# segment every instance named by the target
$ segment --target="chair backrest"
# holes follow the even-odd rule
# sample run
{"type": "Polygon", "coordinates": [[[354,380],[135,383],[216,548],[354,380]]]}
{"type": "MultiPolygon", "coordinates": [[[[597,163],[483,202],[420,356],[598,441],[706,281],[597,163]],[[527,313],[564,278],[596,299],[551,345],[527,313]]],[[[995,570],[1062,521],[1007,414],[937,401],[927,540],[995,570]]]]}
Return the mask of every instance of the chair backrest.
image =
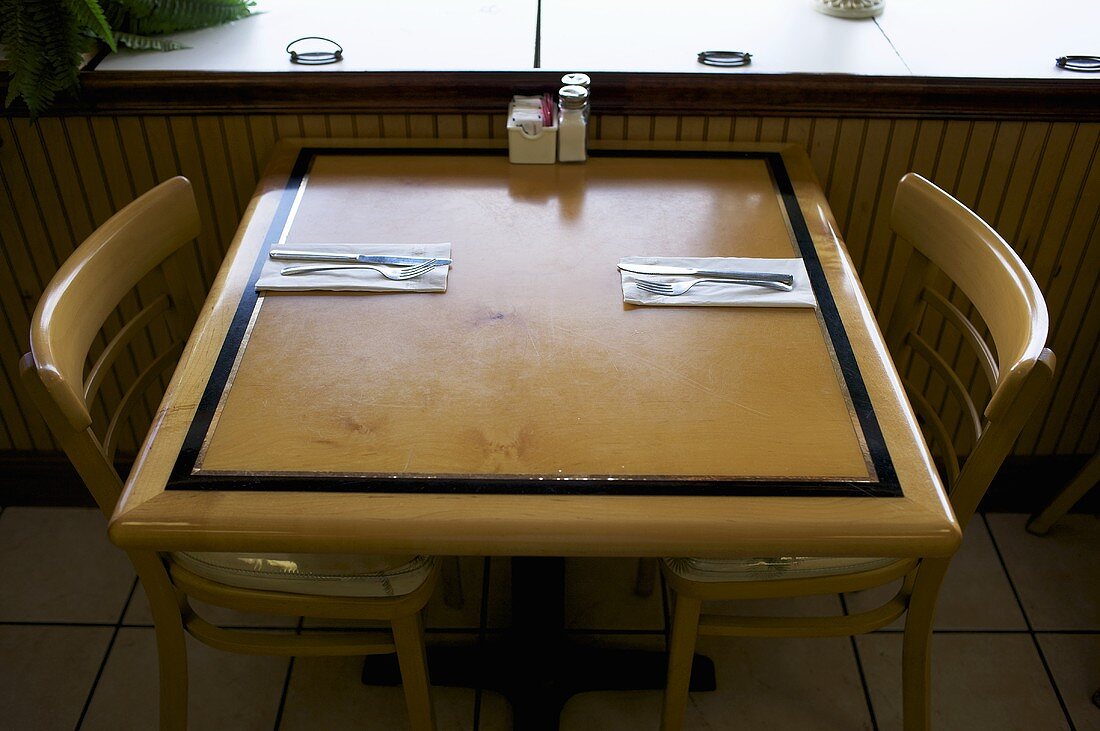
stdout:
{"type": "Polygon", "coordinates": [[[192,259],[182,247],[197,236],[201,225],[189,180],[176,176],[141,196],[106,221],[73,252],[47,286],[31,320],[30,351],[20,362],[22,383],[105,514],[112,514],[123,484],[112,464],[119,436],[146,392],[178,359],[198,309],[201,287],[192,259]],[[91,348],[108,318],[141,282],[140,310],[128,317],[87,369],[91,348]],[[121,397],[108,415],[100,435],[94,427],[91,407],[108,375],[119,382],[121,397]],[[166,339],[150,337],[148,329],[156,324],[167,334],[168,344],[158,348],[150,363],[137,363],[130,348],[139,337],[144,344],[166,339]],[[121,355],[132,377],[126,380],[116,368],[121,355]]]}
{"type": "Polygon", "coordinates": [[[937,410],[913,383],[905,381],[911,402],[947,472],[950,499],[960,523],[964,528],[1035,407],[1047,395],[1056,361],[1052,352],[1044,347],[1048,333],[1048,314],[1043,296],[1025,264],[1001,236],[965,206],[921,176],[909,172],[899,183],[892,211],[892,227],[913,249],[885,336],[902,375],[915,358],[940,379],[945,401],[954,398],[961,412],[962,432],[968,432],[970,449],[964,463],[960,465],[953,432],[946,427],[937,410]],[[938,338],[925,338],[920,327],[933,312],[939,327],[955,330],[960,349],[967,348],[978,362],[977,370],[989,384],[988,399],[981,408],[974,398],[975,390],[936,348],[938,338]],[[937,286],[943,272],[956,290],[947,295],[937,286]],[[976,311],[981,319],[976,325],[963,309],[976,311]],[[961,294],[971,306],[959,303],[961,294]]]}

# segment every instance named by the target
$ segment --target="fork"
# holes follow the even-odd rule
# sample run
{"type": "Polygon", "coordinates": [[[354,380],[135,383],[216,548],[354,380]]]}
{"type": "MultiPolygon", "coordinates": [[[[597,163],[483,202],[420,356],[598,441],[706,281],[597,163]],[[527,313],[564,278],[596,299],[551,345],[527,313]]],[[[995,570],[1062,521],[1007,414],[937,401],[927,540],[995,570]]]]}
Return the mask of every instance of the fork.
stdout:
{"type": "Polygon", "coordinates": [[[664,282],[645,279],[635,279],[635,284],[640,290],[654,294],[673,297],[682,295],[699,283],[708,282],[723,284],[737,284],[749,286],[756,286],[774,289],[781,291],[792,291],[793,286],[787,283],[767,280],[747,279],[743,280],[727,278],[717,279],[700,278],[688,281],[664,282]]]}
{"type": "Polygon", "coordinates": [[[432,270],[437,264],[437,259],[430,259],[419,265],[398,268],[381,265],[361,264],[341,264],[297,265],[285,267],[281,271],[282,276],[291,276],[333,270],[366,269],[376,271],[389,280],[401,281],[418,277],[432,270]]]}

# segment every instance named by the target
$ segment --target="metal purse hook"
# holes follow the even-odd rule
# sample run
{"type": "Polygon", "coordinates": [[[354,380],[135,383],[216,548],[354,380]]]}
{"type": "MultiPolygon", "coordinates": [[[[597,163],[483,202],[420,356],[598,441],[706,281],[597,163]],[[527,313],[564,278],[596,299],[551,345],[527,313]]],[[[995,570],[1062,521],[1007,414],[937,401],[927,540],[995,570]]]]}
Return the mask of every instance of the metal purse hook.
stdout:
{"type": "Polygon", "coordinates": [[[1081,72],[1095,73],[1100,72],[1100,56],[1088,55],[1069,55],[1056,58],[1056,66],[1067,70],[1081,72]]]}
{"type": "Polygon", "coordinates": [[[747,52],[737,51],[705,51],[698,53],[697,59],[700,64],[719,67],[737,67],[749,65],[751,62],[751,54],[747,52]]]}
{"type": "Polygon", "coordinates": [[[285,50],[290,56],[291,63],[302,65],[324,65],[338,62],[342,60],[343,47],[331,39],[315,36],[308,36],[299,38],[289,43],[285,50]],[[300,42],[310,40],[317,40],[332,44],[336,49],[331,51],[318,50],[299,53],[291,48],[300,42]]]}

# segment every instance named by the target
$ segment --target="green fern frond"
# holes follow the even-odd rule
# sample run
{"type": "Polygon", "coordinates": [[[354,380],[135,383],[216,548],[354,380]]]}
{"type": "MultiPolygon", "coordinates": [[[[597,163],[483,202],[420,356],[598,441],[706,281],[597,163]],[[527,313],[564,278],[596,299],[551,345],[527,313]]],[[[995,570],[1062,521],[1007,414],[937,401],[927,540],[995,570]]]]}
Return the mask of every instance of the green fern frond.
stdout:
{"type": "Polygon", "coordinates": [[[22,98],[36,118],[50,105],[58,94],[74,90],[78,84],[78,72],[89,43],[88,36],[102,39],[115,51],[120,44],[136,50],[170,51],[187,47],[182,43],[155,35],[202,28],[247,17],[255,3],[248,0],[0,0],[0,46],[4,49],[10,74],[6,103],[9,107],[17,98],[22,98]]]}
{"type": "Polygon", "coordinates": [[[65,0],[65,3],[76,19],[79,25],[88,31],[91,35],[104,41],[112,51],[118,51],[111,29],[97,0],[65,0]]]}
{"type": "Polygon", "coordinates": [[[116,37],[120,45],[139,51],[170,51],[188,48],[188,46],[168,38],[154,37],[131,33],[117,32],[116,37]]]}
{"type": "Polygon", "coordinates": [[[87,43],[76,17],[62,0],[15,0],[4,4],[3,10],[4,18],[0,30],[0,42],[5,48],[11,75],[5,104],[9,106],[21,96],[34,118],[48,107],[59,93],[75,88],[77,84],[77,73],[87,43]]]}
{"type": "Polygon", "coordinates": [[[105,10],[119,18],[118,22],[112,22],[112,27],[117,28],[121,26],[122,19],[128,15],[143,18],[149,16],[156,10],[157,0],[106,0],[105,5],[105,10]]]}
{"type": "Polygon", "coordinates": [[[252,3],[245,0],[158,0],[149,4],[143,0],[109,0],[125,6],[130,11],[123,22],[115,27],[124,31],[144,35],[152,35],[198,29],[237,20],[249,16],[252,3]],[[147,11],[151,4],[152,12],[147,11]]]}

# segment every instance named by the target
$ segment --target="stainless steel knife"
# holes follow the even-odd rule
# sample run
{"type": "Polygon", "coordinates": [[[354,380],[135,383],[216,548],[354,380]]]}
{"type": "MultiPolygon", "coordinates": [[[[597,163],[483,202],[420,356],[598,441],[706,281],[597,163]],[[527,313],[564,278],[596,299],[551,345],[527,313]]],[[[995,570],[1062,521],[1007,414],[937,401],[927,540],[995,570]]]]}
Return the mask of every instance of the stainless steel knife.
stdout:
{"type": "Polygon", "coordinates": [[[766,272],[757,272],[722,270],[712,270],[684,267],[627,263],[629,264],[619,263],[618,268],[622,270],[640,274],[698,276],[770,282],[782,284],[792,288],[794,279],[792,274],[766,272]]]}
{"type": "Polygon", "coordinates": [[[335,253],[337,252],[309,251],[286,249],[274,249],[269,252],[270,258],[278,260],[317,261],[326,262],[341,262],[398,266],[416,266],[434,259],[438,267],[452,264],[452,259],[431,257],[412,257],[335,253]]]}

